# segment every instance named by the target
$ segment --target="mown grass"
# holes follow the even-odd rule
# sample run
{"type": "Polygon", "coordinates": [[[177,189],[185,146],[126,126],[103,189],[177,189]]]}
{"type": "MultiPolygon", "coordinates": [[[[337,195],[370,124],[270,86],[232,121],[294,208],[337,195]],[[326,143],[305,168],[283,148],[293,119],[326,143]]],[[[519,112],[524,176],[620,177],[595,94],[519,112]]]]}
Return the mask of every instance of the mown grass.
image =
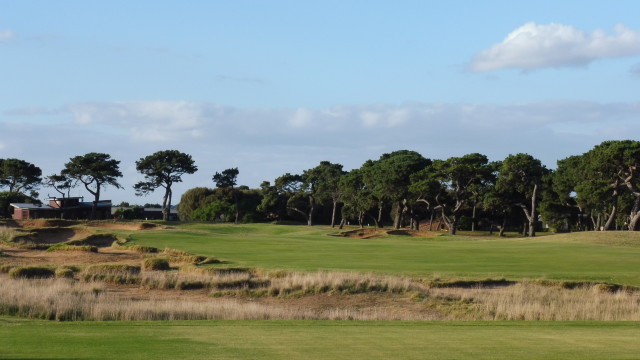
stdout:
{"type": "Polygon", "coordinates": [[[245,321],[134,322],[53,323],[0,318],[0,337],[4,340],[0,351],[0,359],[51,359],[56,358],[91,359],[236,359],[506,359],[634,359],[640,352],[640,323],[609,323],[579,322],[575,323],[519,322],[450,322],[446,323],[416,322],[245,321]]]}
{"type": "Polygon", "coordinates": [[[446,279],[456,278],[466,280],[490,278],[505,278],[511,280],[542,279],[601,282],[640,286],[640,233],[618,232],[596,233],[577,233],[527,238],[502,238],[483,236],[442,236],[425,238],[405,236],[387,236],[376,238],[362,239],[328,236],[338,230],[325,227],[289,226],[266,224],[230,225],[184,224],[173,230],[136,232],[129,235],[133,244],[163,248],[168,247],[229,261],[236,265],[270,269],[279,268],[304,271],[329,270],[372,272],[418,276],[437,274],[446,279]]]}

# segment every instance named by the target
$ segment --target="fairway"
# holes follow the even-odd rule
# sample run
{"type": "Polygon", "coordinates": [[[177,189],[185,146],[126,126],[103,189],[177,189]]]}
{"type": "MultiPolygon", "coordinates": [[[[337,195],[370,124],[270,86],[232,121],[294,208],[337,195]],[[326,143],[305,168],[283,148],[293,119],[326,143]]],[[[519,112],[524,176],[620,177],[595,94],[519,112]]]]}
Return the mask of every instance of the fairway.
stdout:
{"type": "Polygon", "coordinates": [[[265,224],[231,225],[185,224],[173,230],[136,232],[130,235],[133,243],[161,248],[167,247],[219,258],[235,265],[272,269],[315,270],[339,270],[396,274],[430,277],[479,279],[504,277],[511,280],[530,279],[543,279],[602,282],[640,286],[640,234],[623,232],[554,235],[531,238],[506,238],[474,236],[441,236],[433,237],[387,236],[365,239],[331,236],[339,230],[325,227],[290,226],[265,224]],[[607,237],[621,238],[625,241],[606,241],[607,237]]]}
{"type": "Polygon", "coordinates": [[[496,359],[634,359],[640,351],[640,323],[607,323],[467,322],[425,323],[403,322],[347,322],[309,321],[293,322],[270,321],[172,322],[100,322],[58,323],[0,318],[0,336],[3,340],[0,355],[2,359],[254,359],[496,359]]]}

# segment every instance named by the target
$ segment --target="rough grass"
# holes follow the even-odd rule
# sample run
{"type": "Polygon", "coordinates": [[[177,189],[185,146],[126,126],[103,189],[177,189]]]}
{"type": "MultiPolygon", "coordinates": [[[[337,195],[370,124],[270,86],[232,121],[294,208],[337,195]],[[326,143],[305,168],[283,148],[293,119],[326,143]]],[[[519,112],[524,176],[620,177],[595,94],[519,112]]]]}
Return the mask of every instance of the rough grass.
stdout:
{"type": "Polygon", "coordinates": [[[166,259],[162,258],[149,258],[144,260],[142,264],[142,268],[143,270],[152,271],[163,271],[170,270],[171,268],[168,261],[166,259]]]}
{"type": "Polygon", "coordinates": [[[48,247],[46,251],[77,251],[90,252],[97,253],[99,249],[95,246],[85,245],[77,245],[61,244],[57,244],[50,247],[48,247]]]}
{"type": "Polygon", "coordinates": [[[32,318],[64,321],[91,320],[186,320],[241,319],[263,319],[314,320],[321,319],[334,320],[341,319],[364,320],[393,320],[381,313],[371,314],[349,309],[317,311],[260,304],[232,299],[212,299],[205,302],[177,300],[142,300],[124,299],[112,293],[106,292],[100,283],[80,283],[63,279],[53,279],[48,281],[30,280],[20,280],[4,281],[0,283],[0,314],[32,318]]]}
{"type": "Polygon", "coordinates": [[[85,281],[95,281],[99,280],[112,283],[121,284],[136,284],[140,283],[141,279],[139,275],[141,270],[139,266],[116,264],[99,264],[89,266],[82,271],[81,278],[85,281]]]}
{"type": "Polygon", "coordinates": [[[15,279],[20,278],[32,279],[43,278],[49,278],[55,276],[55,269],[50,267],[38,266],[17,266],[19,267],[14,267],[9,270],[8,273],[10,277],[15,279]]]}

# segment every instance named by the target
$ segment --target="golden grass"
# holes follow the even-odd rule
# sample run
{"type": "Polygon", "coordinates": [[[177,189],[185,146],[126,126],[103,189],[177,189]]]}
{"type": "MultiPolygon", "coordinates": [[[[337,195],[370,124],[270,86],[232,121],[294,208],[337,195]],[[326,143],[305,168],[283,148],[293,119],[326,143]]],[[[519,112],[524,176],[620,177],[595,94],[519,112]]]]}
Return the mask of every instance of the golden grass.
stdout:
{"type": "Polygon", "coordinates": [[[568,289],[558,286],[545,286],[530,282],[523,282],[514,285],[496,289],[477,288],[457,289],[451,288],[430,290],[430,299],[425,300],[439,309],[449,313],[456,318],[467,320],[491,320],[564,321],[640,321],[640,291],[604,291],[600,285],[589,285],[568,289]]]}
{"type": "Polygon", "coordinates": [[[294,320],[397,320],[397,316],[391,316],[382,312],[366,312],[355,309],[332,309],[315,311],[293,307],[265,305],[234,299],[219,299],[213,298],[206,301],[160,300],[139,300],[125,299],[106,291],[102,284],[92,282],[84,283],[61,279],[55,279],[47,281],[35,280],[8,280],[0,281],[0,314],[24,317],[66,321],[91,320],[103,321],[112,320],[193,320],[238,319],[267,320],[271,319],[294,320]]]}

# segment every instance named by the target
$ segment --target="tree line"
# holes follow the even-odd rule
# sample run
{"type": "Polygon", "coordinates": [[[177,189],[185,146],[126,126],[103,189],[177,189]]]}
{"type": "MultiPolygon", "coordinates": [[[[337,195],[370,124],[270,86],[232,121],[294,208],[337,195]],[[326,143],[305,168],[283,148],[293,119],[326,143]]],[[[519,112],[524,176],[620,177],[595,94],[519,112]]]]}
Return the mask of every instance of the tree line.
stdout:
{"type": "MultiPolygon", "coordinates": [[[[340,164],[323,161],[315,167],[296,174],[286,173],[272,181],[263,181],[258,190],[237,185],[238,168],[233,168],[213,173],[214,188],[199,187],[190,189],[182,195],[178,208],[180,219],[188,221],[256,222],[261,221],[303,221],[309,225],[320,223],[341,227],[347,224],[402,227],[417,229],[425,225],[431,230],[444,227],[453,235],[460,229],[498,231],[502,236],[507,229],[520,231],[525,235],[533,236],[545,225],[557,231],[572,231],[625,229],[637,231],[640,226],[640,182],[637,175],[640,164],[640,142],[631,140],[603,142],[584,154],[571,156],[558,161],[556,170],[547,169],[537,158],[523,153],[508,156],[500,161],[491,161],[483,154],[473,153],[444,160],[427,158],[415,151],[401,150],[383,154],[376,160],[367,160],[358,168],[348,171],[340,164]]],[[[117,180],[122,177],[118,162],[107,154],[91,153],[71,158],[60,172],[43,178],[40,169],[34,165],[19,159],[0,159],[0,185],[9,189],[0,198],[35,198],[39,186],[51,187],[66,197],[74,186],[82,186],[94,196],[94,211],[99,201],[101,190],[106,186],[121,187],[117,180]]],[[[137,195],[145,195],[163,188],[163,217],[167,219],[172,200],[172,184],[182,181],[183,174],[194,174],[198,170],[190,156],[173,149],[155,153],[136,161],[136,168],[146,179],[134,185],[137,195]]]]}

